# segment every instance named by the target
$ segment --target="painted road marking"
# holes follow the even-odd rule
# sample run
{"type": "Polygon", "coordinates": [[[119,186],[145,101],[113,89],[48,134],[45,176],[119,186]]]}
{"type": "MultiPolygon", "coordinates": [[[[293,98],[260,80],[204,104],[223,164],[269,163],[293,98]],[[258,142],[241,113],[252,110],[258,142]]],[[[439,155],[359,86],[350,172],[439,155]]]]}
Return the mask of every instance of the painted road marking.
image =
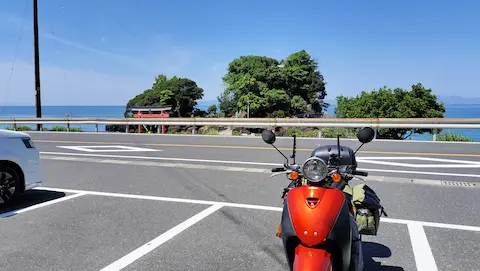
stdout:
{"type": "Polygon", "coordinates": [[[69,153],[57,152],[40,152],[40,154],[53,155],[79,156],[94,157],[117,158],[124,158],[150,160],[174,161],[181,161],[210,163],[231,164],[257,165],[264,166],[280,166],[283,164],[275,163],[251,162],[241,161],[228,161],[214,160],[202,159],[180,158],[157,157],[145,156],[134,156],[118,155],[96,154],[69,153]]]}
{"type": "MultiPolygon", "coordinates": [[[[130,194],[122,193],[100,192],[96,191],[80,190],[58,188],[38,187],[33,190],[41,190],[61,192],[102,196],[122,198],[127,198],[148,200],[172,202],[209,205],[221,205],[227,207],[273,211],[281,212],[284,208],[280,207],[245,204],[239,203],[225,202],[202,200],[179,198],[166,197],[130,194]]],[[[423,226],[442,228],[480,232],[480,227],[478,226],[461,225],[440,223],[409,220],[388,218],[381,217],[381,221],[386,223],[407,224],[416,223],[423,226]]]]}
{"type": "MultiPolygon", "coordinates": [[[[192,144],[178,144],[156,143],[136,143],[122,142],[82,141],[73,141],[51,140],[34,140],[34,142],[43,143],[58,143],[81,144],[99,144],[110,145],[120,144],[135,145],[152,146],[175,147],[203,148],[212,148],[235,149],[264,150],[273,150],[269,147],[242,146],[222,145],[214,145],[192,144]]],[[[428,156],[435,156],[458,157],[480,157],[480,154],[472,154],[450,153],[430,153],[408,152],[400,152],[378,151],[371,151],[359,150],[358,153],[375,154],[400,155],[428,156]]],[[[297,152],[298,151],[312,152],[312,149],[297,148],[297,152]]],[[[291,148],[277,148],[280,150],[291,151],[291,148]]]]}
{"type": "Polygon", "coordinates": [[[357,162],[369,163],[385,165],[397,166],[401,167],[424,168],[480,168],[480,162],[472,161],[461,160],[447,159],[429,158],[423,157],[362,157],[357,159],[357,162]],[[439,163],[431,164],[412,164],[395,162],[391,162],[381,161],[382,160],[416,160],[436,162],[446,162],[451,164],[437,164],[439,163]]]}
{"type": "Polygon", "coordinates": [[[88,152],[144,152],[161,151],[163,150],[142,148],[130,146],[114,145],[95,145],[93,146],[58,146],[56,147],[79,151],[88,152]]]}
{"type": "MultiPolygon", "coordinates": [[[[104,268],[101,270],[108,271],[121,270],[184,231],[223,207],[232,207],[273,211],[279,212],[283,211],[281,207],[243,204],[237,203],[199,200],[151,196],[90,191],[42,187],[38,187],[34,190],[42,190],[69,193],[76,193],[68,197],[77,197],[83,195],[94,195],[112,197],[141,199],[146,200],[153,200],[171,202],[178,202],[209,205],[211,206],[174,227],[104,268]]],[[[472,226],[437,223],[387,218],[381,218],[381,222],[402,224],[407,225],[412,245],[412,248],[418,270],[430,270],[437,271],[436,263],[434,258],[423,227],[427,226],[451,229],[473,231],[480,232],[480,227],[472,226]]]]}
{"type": "Polygon", "coordinates": [[[23,213],[29,211],[33,210],[47,206],[57,203],[76,198],[87,194],[83,193],[79,192],[81,193],[75,193],[72,195],[67,196],[53,200],[52,200],[38,204],[24,208],[15,210],[8,212],[0,214],[0,218],[4,218],[23,213]]]}
{"type": "Polygon", "coordinates": [[[177,235],[218,210],[224,206],[221,204],[215,204],[188,219],[167,231],[156,238],[152,240],[128,254],[104,268],[100,271],[116,271],[120,270],[124,268],[145,255],[177,235]]]}
{"type": "MultiPolygon", "coordinates": [[[[266,173],[271,174],[271,169],[267,168],[268,169],[249,167],[251,168],[245,167],[219,166],[215,165],[191,164],[179,163],[169,163],[138,160],[129,160],[107,159],[77,157],[59,156],[42,156],[42,159],[62,161],[76,161],[94,163],[119,164],[123,165],[140,166],[167,167],[174,168],[197,169],[207,170],[228,171],[252,173],[266,173]]],[[[393,182],[400,183],[419,184],[440,185],[444,185],[445,181],[441,180],[424,179],[414,178],[416,179],[408,178],[390,177],[369,175],[366,181],[393,182]]],[[[473,183],[469,183],[469,186],[463,186],[461,187],[473,188],[480,187],[473,183]]],[[[457,181],[449,181],[453,183],[457,181]]]]}
{"type": "Polygon", "coordinates": [[[441,162],[453,163],[464,164],[480,164],[480,161],[461,160],[455,159],[444,159],[440,158],[424,157],[398,156],[393,156],[385,157],[379,156],[376,156],[372,157],[360,157],[361,159],[366,160],[418,160],[424,161],[441,162]]]}
{"type": "Polygon", "coordinates": [[[88,158],[84,158],[61,156],[43,156],[42,154],[42,159],[52,160],[67,161],[76,161],[96,163],[117,164],[127,164],[131,165],[165,167],[176,168],[199,169],[226,171],[248,172],[251,173],[271,173],[271,169],[239,167],[225,166],[210,165],[196,164],[174,163],[157,162],[153,161],[135,160],[126,160],[110,159],[88,158]]]}
{"type": "MultiPolygon", "coordinates": [[[[68,156],[94,157],[105,158],[117,158],[126,159],[143,160],[176,161],[184,162],[203,163],[226,164],[239,164],[244,165],[263,166],[276,167],[281,166],[284,164],[274,163],[253,162],[243,161],[213,160],[202,159],[180,158],[161,157],[141,156],[112,155],[102,154],[90,154],[74,153],[52,152],[39,152],[43,155],[68,156]]],[[[430,172],[412,171],[396,170],[378,169],[358,168],[358,170],[368,171],[373,172],[396,173],[422,175],[445,176],[463,177],[480,178],[480,175],[474,174],[455,173],[439,172],[430,172]]],[[[214,167],[197,166],[197,168],[204,169],[210,169],[214,167]]],[[[181,167],[181,164],[178,164],[177,167],[181,167]]],[[[356,160],[359,161],[360,157],[356,160]]],[[[118,163],[124,163],[123,161],[118,163]]],[[[238,170],[241,171],[246,171],[244,170],[238,170]]],[[[193,168],[195,166],[190,166],[193,168]]],[[[85,161],[89,162],[88,160],[85,161]]]]}
{"type": "Polygon", "coordinates": [[[420,270],[437,271],[438,269],[434,258],[426,235],[424,229],[422,225],[417,223],[409,223],[407,224],[412,246],[412,249],[414,254],[417,270],[422,271],[420,270]]]}
{"type": "MultiPolygon", "coordinates": [[[[230,135],[218,135],[184,134],[154,134],[140,133],[142,134],[134,133],[124,133],[116,135],[124,136],[143,137],[153,136],[170,137],[197,137],[210,138],[214,137],[219,138],[232,138],[239,139],[237,138],[257,140],[261,136],[242,136],[242,137],[230,135]]],[[[473,142],[463,142],[441,141],[415,140],[410,139],[401,141],[400,140],[382,139],[375,139],[375,141],[382,142],[390,142],[394,141],[400,143],[404,143],[408,144],[413,143],[438,144],[472,144],[470,145],[480,144],[480,142],[475,141],[473,142]]],[[[111,136],[116,133],[106,132],[90,132],[86,131],[84,132],[69,132],[72,134],[89,135],[93,135],[97,136],[106,135],[111,136]]],[[[305,137],[301,137],[296,140],[315,141],[332,141],[337,139],[335,138],[327,138],[305,137]]],[[[65,132],[51,131],[46,132],[42,131],[30,131],[27,133],[40,134],[56,134],[65,135],[65,132]]],[[[358,142],[358,139],[354,138],[342,138],[342,140],[347,141],[353,141],[358,142]]],[[[278,137],[277,140],[291,140],[291,137],[278,137]]]]}

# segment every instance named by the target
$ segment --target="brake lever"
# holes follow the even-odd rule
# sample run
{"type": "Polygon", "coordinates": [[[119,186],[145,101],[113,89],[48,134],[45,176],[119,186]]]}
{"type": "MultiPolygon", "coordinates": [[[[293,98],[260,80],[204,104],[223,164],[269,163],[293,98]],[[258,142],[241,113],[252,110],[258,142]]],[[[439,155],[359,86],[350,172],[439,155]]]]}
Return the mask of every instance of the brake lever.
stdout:
{"type": "Polygon", "coordinates": [[[270,177],[272,177],[283,174],[288,174],[292,172],[292,170],[287,170],[285,171],[279,172],[271,174],[270,177]]]}

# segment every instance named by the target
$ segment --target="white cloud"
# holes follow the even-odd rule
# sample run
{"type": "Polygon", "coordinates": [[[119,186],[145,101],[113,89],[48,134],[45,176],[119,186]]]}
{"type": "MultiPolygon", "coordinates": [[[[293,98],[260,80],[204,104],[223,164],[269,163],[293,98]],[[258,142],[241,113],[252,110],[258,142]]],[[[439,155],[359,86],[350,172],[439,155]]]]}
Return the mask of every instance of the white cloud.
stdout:
{"type": "Polygon", "coordinates": [[[41,37],[50,39],[58,42],[75,48],[102,56],[122,61],[126,63],[135,65],[142,68],[145,68],[145,65],[140,59],[131,57],[124,55],[111,53],[106,51],[96,49],[76,42],[68,40],[58,36],[55,36],[51,34],[42,34],[42,36],[41,37]]]}
{"type": "MultiPolygon", "coordinates": [[[[133,97],[152,85],[155,76],[162,73],[169,77],[176,76],[189,78],[196,81],[198,85],[204,89],[204,100],[216,99],[222,89],[222,77],[225,73],[226,63],[207,57],[202,57],[202,50],[194,50],[194,46],[184,47],[179,46],[169,35],[154,35],[139,48],[135,52],[135,56],[110,52],[103,50],[47,32],[40,32],[40,38],[50,40],[66,46],[48,48],[51,43],[42,43],[41,88],[43,105],[124,105],[133,97]],[[48,54],[56,54],[59,50],[64,50],[73,63],[84,55],[76,52],[86,52],[91,56],[98,56],[96,59],[110,66],[123,74],[132,74],[129,76],[117,75],[111,70],[103,68],[102,73],[94,66],[88,70],[84,70],[64,67],[53,64],[47,65],[42,62],[50,58],[48,54]]],[[[10,86],[6,91],[12,64],[10,61],[0,59],[0,105],[33,105],[35,101],[33,60],[28,62],[20,61],[18,56],[10,86]]],[[[9,27],[19,28],[23,19],[15,15],[1,14],[1,21],[8,23],[9,27]]],[[[31,25],[26,24],[23,31],[31,31],[31,25]]],[[[0,33],[8,30],[0,28],[0,33]]],[[[109,37],[101,37],[103,41],[109,37]]]]}
{"type": "MultiPolygon", "coordinates": [[[[138,94],[143,90],[151,86],[152,82],[152,78],[128,77],[120,77],[102,74],[91,70],[73,70],[52,66],[42,66],[40,71],[41,77],[41,96],[43,105],[124,105],[134,96],[138,94]]],[[[11,70],[12,63],[6,62],[0,62],[0,105],[35,105],[34,70],[33,65],[22,61],[17,61],[15,67],[9,89],[6,90],[7,84],[11,70]]]]}

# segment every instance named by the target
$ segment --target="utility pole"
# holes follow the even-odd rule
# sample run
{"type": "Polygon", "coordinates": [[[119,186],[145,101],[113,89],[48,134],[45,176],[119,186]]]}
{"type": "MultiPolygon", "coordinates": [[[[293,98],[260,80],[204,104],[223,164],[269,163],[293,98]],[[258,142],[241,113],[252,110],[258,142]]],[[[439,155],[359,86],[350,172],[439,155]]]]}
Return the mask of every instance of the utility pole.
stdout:
{"type": "MultiPolygon", "coordinates": [[[[41,102],[41,98],[40,75],[40,67],[39,54],[38,19],[38,5],[37,0],[33,0],[34,32],[34,51],[35,73],[35,80],[36,102],[36,118],[42,118],[41,102]]],[[[40,131],[42,128],[42,124],[37,124],[37,131],[40,131]]]]}

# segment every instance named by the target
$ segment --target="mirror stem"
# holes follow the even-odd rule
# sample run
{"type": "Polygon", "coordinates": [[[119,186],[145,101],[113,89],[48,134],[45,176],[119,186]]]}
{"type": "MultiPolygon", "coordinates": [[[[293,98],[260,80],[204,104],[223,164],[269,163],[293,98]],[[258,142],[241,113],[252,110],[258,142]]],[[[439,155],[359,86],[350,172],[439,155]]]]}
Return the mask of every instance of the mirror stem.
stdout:
{"type": "Polygon", "coordinates": [[[288,158],[279,150],[278,149],[274,144],[270,144],[286,159],[286,162],[288,165],[289,161],[288,163],[288,158]]]}
{"type": "Polygon", "coordinates": [[[293,142],[293,152],[291,158],[293,158],[293,164],[296,164],[295,158],[296,154],[296,136],[294,133],[293,137],[294,141],[293,142]]]}
{"type": "Polygon", "coordinates": [[[354,153],[354,156],[357,152],[357,151],[366,143],[362,143],[357,149],[354,153]]]}
{"type": "Polygon", "coordinates": [[[337,142],[338,154],[338,158],[340,162],[341,153],[340,148],[340,134],[337,134],[337,142]]]}

